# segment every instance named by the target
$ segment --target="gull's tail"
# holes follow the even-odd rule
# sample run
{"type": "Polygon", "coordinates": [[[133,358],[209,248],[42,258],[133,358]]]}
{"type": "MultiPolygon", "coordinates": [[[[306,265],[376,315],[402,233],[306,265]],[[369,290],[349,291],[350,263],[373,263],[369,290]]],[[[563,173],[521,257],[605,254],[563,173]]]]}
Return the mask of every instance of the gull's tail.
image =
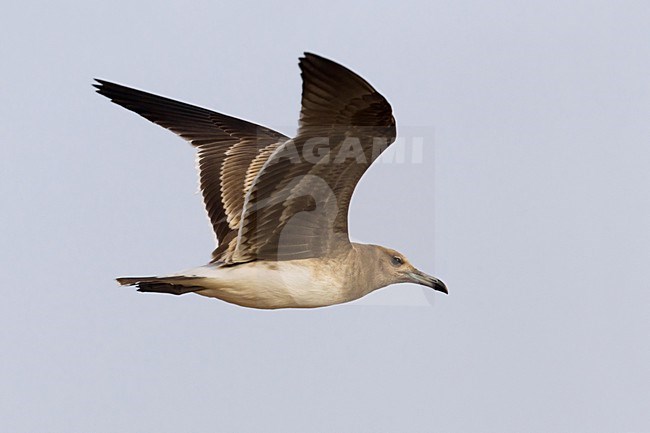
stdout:
{"type": "Polygon", "coordinates": [[[198,284],[203,277],[190,276],[170,276],[168,277],[125,277],[117,278],[117,282],[123,286],[136,286],[139,292],[165,293],[169,294],[180,295],[205,289],[198,284]]]}

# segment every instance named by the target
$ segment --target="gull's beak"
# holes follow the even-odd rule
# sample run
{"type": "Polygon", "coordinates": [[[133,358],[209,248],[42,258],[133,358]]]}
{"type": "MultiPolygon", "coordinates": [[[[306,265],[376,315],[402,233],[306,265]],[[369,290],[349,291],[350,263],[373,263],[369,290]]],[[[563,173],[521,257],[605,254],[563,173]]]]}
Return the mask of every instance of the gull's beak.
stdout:
{"type": "Polygon", "coordinates": [[[448,294],[447,286],[440,280],[432,276],[426,274],[418,270],[416,270],[407,274],[411,282],[429,287],[435,290],[448,294]]]}

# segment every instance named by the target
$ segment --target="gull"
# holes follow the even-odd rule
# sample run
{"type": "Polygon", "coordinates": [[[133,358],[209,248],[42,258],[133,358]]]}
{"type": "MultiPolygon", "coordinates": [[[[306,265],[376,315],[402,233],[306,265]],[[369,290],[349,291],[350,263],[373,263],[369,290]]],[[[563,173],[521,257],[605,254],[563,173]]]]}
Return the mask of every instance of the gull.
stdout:
{"type": "Polygon", "coordinates": [[[447,288],[442,281],[417,269],[399,252],[382,246],[350,242],[348,231],[348,209],[355,186],[372,163],[396,138],[396,126],[390,103],[364,79],[340,64],[311,53],[306,53],[299,59],[302,81],[302,96],[299,126],[296,136],[291,138],[268,128],[220,113],[99,79],[93,85],[99,94],[182,137],[196,147],[200,186],[208,216],[215,233],[217,245],[208,264],[181,272],[162,276],[117,278],[119,285],[136,286],[139,291],[173,294],[194,293],[247,307],[264,309],[321,307],[352,301],[383,287],[397,283],[416,283],[447,294],[447,288]]]}

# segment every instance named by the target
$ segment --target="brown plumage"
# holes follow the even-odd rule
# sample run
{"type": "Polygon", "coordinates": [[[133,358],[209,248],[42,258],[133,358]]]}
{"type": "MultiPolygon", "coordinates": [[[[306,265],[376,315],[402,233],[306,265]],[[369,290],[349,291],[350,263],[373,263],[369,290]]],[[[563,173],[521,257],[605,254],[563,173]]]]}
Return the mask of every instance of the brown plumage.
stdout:
{"type": "Polygon", "coordinates": [[[236,236],[244,199],[244,184],[249,166],[260,153],[268,155],[268,151],[276,148],[279,144],[288,140],[286,136],[267,128],[216,112],[98,79],[95,85],[97,92],[109,98],[114,102],[179,135],[198,149],[197,155],[201,189],[204,199],[205,206],[219,244],[225,245],[229,235],[236,236]]]}
{"type": "MultiPolygon", "coordinates": [[[[291,139],[271,129],[219,113],[98,79],[97,92],[109,98],[114,102],[179,135],[197,148],[200,188],[218,243],[210,266],[222,268],[254,262],[287,262],[348,256],[353,248],[348,235],[348,209],[355,186],[373,161],[396,139],[396,128],[390,104],[369,83],[347,68],[317,55],[306,53],[299,63],[303,80],[300,119],[297,135],[291,139]]],[[[187,278],[169,280],[173,293],[184,292],[177,286],[200,287],[199,272],[187,278]]],[[[134,284],[159,291],[161,283],[157,277],[146,279],[121,279],[122,284],[134,284]]]]}

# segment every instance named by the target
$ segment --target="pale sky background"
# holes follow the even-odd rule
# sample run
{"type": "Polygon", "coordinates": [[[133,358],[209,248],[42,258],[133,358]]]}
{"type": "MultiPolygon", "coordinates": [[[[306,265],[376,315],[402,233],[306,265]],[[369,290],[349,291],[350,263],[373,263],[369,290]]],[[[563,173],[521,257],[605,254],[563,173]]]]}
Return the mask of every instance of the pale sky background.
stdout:
{"type": "Polygon", "coordinates": [[[0,429],[4,432],[543,432],[650,432],[650,4],[644,1],[410,2],[193,2],[26,2],[4,5],[0,20],[1,215],[0,234],[0,429]],[[115,276],[167,273],[206,263],[214,245],[197,187],[193,149],[177,137],[95,94],[90,83],[97,76],[248,119],[289,134],[295,133],[300,100],[299,55],[309,50],[341,62],[362,75],[388,98],[408,148],[410,131],[427,130],[421,163],[377,164],[364,177],[353,199],[350,225],[354,239],[393,247],[448,284],[450,296],[436,294],[430,306],[417,286],[399,284],[372,295],[363,303],[305,311],[255,311],[192,295],[180,297],[144,294],[116,286],[115,276]]]}

